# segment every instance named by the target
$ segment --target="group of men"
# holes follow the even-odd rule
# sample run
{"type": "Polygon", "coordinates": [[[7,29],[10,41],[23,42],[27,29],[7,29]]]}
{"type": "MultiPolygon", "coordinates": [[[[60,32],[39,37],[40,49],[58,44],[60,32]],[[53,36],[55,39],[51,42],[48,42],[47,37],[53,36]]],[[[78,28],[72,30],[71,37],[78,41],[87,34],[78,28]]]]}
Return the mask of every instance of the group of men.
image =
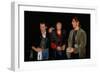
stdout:
{"type": "MultiPolygon", "coordinates": [[[[72,18],[72,23],[71,21],[73,29],[70,31],[69,35],[66,34],[66,31],[62,29],[62,23],[58,21],[56,24],[55,28],[49,28],[47,31],[47,27],[45,23],[40,23],[40,35],[41,36],[37,37],[38,41],[38,45],[37,46],[33,45],[32,46],[32,51],[34,51],[33,54],[32,59],[35,60],[55,60],[70,59],[81,59],[86,57],[86,41],[87,41],[86,37],[86,33],[80,26],[80,22],[79,20],[76,16],[72,18]],[[66,37],[68,36],[68,39],[66,37]]],[[[34,43],[36,43],[35,40],[34,43]]]]}

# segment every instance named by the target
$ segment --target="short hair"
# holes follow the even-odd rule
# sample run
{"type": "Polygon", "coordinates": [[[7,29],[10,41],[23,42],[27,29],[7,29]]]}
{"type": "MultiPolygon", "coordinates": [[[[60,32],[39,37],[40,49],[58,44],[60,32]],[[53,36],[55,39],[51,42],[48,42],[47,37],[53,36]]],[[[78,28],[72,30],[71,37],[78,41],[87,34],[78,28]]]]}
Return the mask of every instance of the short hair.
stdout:
{"type": "Polygon", "coordinates": [[[44,22],[40,22],[41,25],[45,25],[46,27],[46,23],[44,22]]]}
{"type": "Polygon", "coordinates": [[[57,21],[56,24],[59,23],[63,24],[62,23],[61,21],[57,21]]]}

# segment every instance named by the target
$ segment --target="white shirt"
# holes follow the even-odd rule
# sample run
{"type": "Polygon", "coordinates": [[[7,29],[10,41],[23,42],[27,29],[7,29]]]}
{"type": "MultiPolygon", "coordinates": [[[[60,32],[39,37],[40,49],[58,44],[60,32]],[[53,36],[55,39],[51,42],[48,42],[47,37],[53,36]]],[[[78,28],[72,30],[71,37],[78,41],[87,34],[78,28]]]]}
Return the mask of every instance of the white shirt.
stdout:
{"type": "Polygon", "coordinates": [[[43,32],[42,35],[43,38],[46,38],[46,32],[43,32]]]}

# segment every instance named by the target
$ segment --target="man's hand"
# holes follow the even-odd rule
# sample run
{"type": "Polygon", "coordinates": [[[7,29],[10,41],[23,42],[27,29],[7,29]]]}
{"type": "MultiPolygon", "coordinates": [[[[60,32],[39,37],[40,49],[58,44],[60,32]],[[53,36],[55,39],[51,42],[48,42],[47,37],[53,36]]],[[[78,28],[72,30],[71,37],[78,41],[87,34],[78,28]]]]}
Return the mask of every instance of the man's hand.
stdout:
{"type": "Polygon", "coordinates": [[[38,48],[37,47],[36,52],[38,52],[42,51],[42,48],[38,48]]]}
{"type": "Polygon", "coordinates": [[[74,48],[67,48],[67,52],[69,53],[73,53],[74,52],[74,48]]]}
{"type": "Polygon", "coordinates": [[[65,51],[65,45],[64,45],[61,47],[63,51],[64,49],[65,51]]]}
{"type": "Polygon", "coordinates": [[[50,27],[48,31],[50,34],[52,31],[52,29],[50,27]]]}
{"type": "Polygon", "coordinates": [[[34,51],[38,52],[42,51],[42,48],[35,48],[33,45],[32,48],[34,51]]]}
{"type": "Polygon", "coordinates": [[[61,52],[62,48],[58,46],[57,49],[59,52],[60,50],[61,52]]]}

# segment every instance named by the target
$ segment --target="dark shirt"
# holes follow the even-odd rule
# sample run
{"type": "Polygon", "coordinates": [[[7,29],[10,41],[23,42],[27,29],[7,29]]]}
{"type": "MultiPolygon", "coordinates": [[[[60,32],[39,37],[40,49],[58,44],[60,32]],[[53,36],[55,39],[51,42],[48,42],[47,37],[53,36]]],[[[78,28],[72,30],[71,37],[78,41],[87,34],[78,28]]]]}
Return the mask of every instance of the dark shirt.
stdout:
{"type": "Polygon", "coordinates": [[[40,46],[42,49],[48,49],[49,47],[48,43],[47,45],[48,42],[48,38],[47,37],[43,38],[45,37],[41,37],[40,46]]]}
{"type": "Polygon", "coordinates": [[[50,44],[49,40],[49,36],[47,32],[46,34],[46,38],[43,38],[41,33],[34,35],[33,42],[33,46],[37,47],[41,47],[41,42],[44,41],[44,42],[43,46],[46,42],[46,48],[49,48],[49,42],[50,44]]]}
{"type": "MultiPolygon", "coordinates": [[[[57,35],[56,31],[53,31],[50,36],[50,40],[52,44],[53,43],[55,46],[56,44],[55,50],[57,46],[63,46],[66,42],[66,33],[63,29],[61,32],[61,35],[57,35]]],[[[51,48],[52,48],[52,47],[51,46],[51,48]]]]}
{"type": "Polygon", "coordinates": [[[74,31],[73,34],[72,43],[73,41],[72,46],[74,48],[76,47],[74,46],[76,43],[76,38],[75,40],[77,33],[77,31],[74,31]]]}
{"type": "MultiPolygon", "coordinates": [[[[33,46],[35,46],[37,48],[38,47],[42,48],[42,45],[43,45],[44,49],[48,48],[48,50],[50,45],[49,42],[50,44],[49,40],[49,36],[47,32],[46,34],[46,38],[43,38],[41,33],[37,33],[39,34],[34,34],[33,39],[32,47],[33,46]],[[41,43],[42,41],[42,44],[41,43]],[[43,42],[44,42],[45,43],[43,43],[43,42]]],[[[37,60],[37,52],[33,50],[31,50],[30,54],[30,58],[33,60],[37,60]]]]}

